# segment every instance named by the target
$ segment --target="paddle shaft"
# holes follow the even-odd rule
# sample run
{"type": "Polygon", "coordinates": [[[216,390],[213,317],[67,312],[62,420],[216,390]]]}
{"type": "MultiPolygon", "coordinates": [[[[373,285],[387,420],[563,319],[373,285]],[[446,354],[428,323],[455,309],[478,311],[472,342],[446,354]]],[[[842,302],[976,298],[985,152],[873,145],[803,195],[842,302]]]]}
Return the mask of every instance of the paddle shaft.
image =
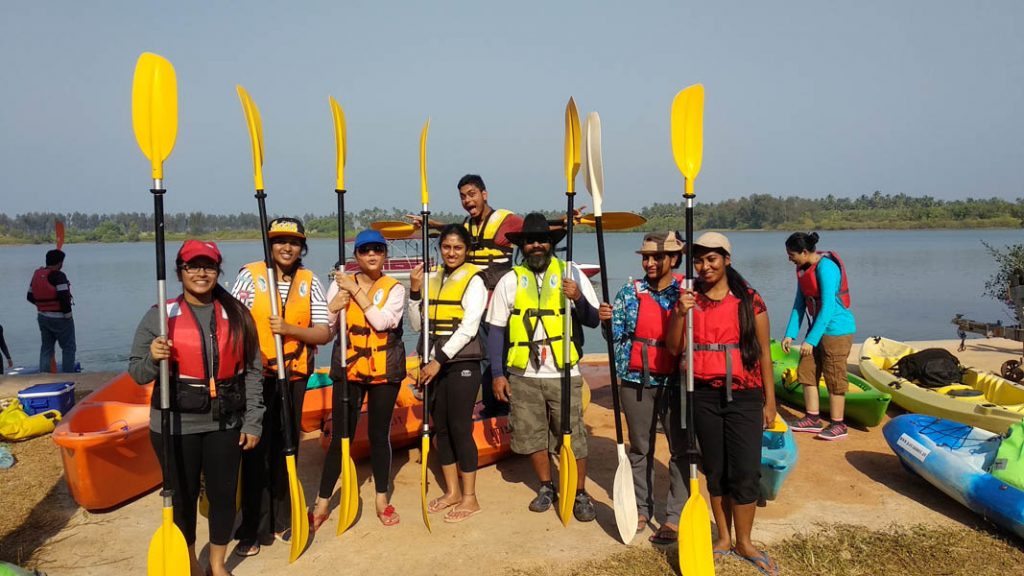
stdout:
{"type": "MultiPolygon", "coordinates": [[[[614,359],[615,353],[610,320],[602,323],[602,329],[607,345],[609,372],[610,381],[611,385],[617,444],[623,444],[623,436],[621,420],[621,413],[618,382],[614,359]]],[[[601,280],[602,295],[604,302],[610,302],[607,275],[607,268],[603,232],[602,216],[596,216],[595,220],[601,280]]]]}
{"type": "MultiPolygon", "coordinates": [[[[349,405],[350,399],[347,378],[347,320],[346,309],[342,308],[339,312],[338,329],[338,337],[339,357],[341,366],[340,391],[335,390],[335,400],[340,392],[340,412],[335,408],[333,422],[335,434],[342,438],[349,438],[349,405]]],[[[346,233],[345,226],[345,205],[344,198],[346,190],[336,188],[339,232],[338,243],[339,263],[335,274],[344,274],[346,257],[345,250],[346,233]]],[[[342,462],[343,468],[348,463],[342,462]]]]}
{"type": "MultiPolygon", "coordinates": [[[[425,224],[421,226],[422,236],[421,242],[422,246],[421,254],[423,264],[424,280],[421,288],[422,292],[422,323],[423,345],[421,368],[429,364],[431,352],[430,344],[429,311],[429,226],[425,224]]],[[[422,431],[424,436],[429,436],[430,432],[429,421],[429,394],[425,384],[423,390],[423,426],[422,431]]],[[[429,223],[430,212],[428,203],[423,202],[421,213],[423,223],[429,223]]]]}
{"type": "MultiPolygon", "coordinates": [[[[282,407],[283,420],[284,454],[288,456],[294,456],[297,451],[294,427],[294,416],[292,410],[292,399],[288,389],[282,338],[280,334],[274,334],[276,360],[277,366],[277,385],[282,407]]],[[[257,189],[255,195],[258,205],[265,263],[267,270],[267,278],[271,311],[271,315],[278,316],[279,312],[278,302],[279,294],[276,281],[275,266],[273,259],[268,231],[268,221],[265,203],[266,195],[263,189],[257,189]]]]}
{"type": "MultiPolygon", "coordinates": [[[[697,455],[694,426],[695,412],[694,408],[693,321],[693,310],[691,307],[686,316],[686,395],[680,394],[682,409],[685,419],[680,419],[687,430],[687,435],[690,479],[697,478],[697,455]]],[[[685,204],[685,279],[684,283],[686,292],[692,292],[694,285],[693,276],[694,272],[693,259],[693,207],[694,197],[689,179],[687,179],[687,192],[684,196],[685,204]]]]}
{"type": "MultiPolygon", "coordinates": [[[[563,361],[563,367],[561,397],[561,412],[562,434],[566,436],[571,434],[570,412],[571,396],[571,334],[572,323],[571,318],[571,303],[568,295],[564,295],[563,361]]],[[[572,254],[574,207],[574,192],[567,190],[566,247],[566,262],[565,277],[572,277],[572,254]]]]}
{"type": "MultiPolygon", "coordinates": [[[[159,323],[160,336],[166,339],[168,332],[168,321],[166,303],[166,278],[163,195],[167,192],[163,189],[162,179],[154,179],[152,191],[154,203],[154,223],[155,241],[159,323]]],[[[172,470],[171,461],[173,455],[170,431],[170,403],[169,360],[162,359],[159,367],[161,426],[161,445],[164,456],[162,495],[164,507],[172,506],[173,490],[170,486],[169,477],[172,470]]]]}

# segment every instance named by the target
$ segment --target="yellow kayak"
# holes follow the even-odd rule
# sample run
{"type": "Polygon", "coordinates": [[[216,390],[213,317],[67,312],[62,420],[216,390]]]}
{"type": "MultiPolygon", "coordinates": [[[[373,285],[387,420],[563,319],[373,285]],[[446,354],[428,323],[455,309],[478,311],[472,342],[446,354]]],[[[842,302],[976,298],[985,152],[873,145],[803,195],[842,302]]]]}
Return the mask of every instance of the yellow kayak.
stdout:
{"type": "Polygon", "coordinates": [[[1024,419],[1024,387],[995,374],[966,367],[961,382],[938,388],[927,388],[892,374],[891,369],[900,358],[918,351],[904,343],[880,337],[872,337],[865,341],[861,348],[860,370],[863,377],[878,390],[892,395],[892,402],[909,412],[924,414],[955,421],[1001,434],[1011,425],[1024,419]]]}

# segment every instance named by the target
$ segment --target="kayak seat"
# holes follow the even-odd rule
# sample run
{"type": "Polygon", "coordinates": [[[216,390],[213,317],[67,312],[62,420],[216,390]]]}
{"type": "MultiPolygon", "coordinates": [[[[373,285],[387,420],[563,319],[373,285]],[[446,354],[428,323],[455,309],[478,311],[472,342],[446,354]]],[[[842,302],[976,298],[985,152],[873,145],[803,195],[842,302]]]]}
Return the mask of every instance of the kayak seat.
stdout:
{"type": "Polygon", "coordinates": [[[966,398],[982,396],[983,392],[979,390],[968,388],[961,388],[957,389],[952,389],[945,392],[946,395],[957,398],[966,398]]]}

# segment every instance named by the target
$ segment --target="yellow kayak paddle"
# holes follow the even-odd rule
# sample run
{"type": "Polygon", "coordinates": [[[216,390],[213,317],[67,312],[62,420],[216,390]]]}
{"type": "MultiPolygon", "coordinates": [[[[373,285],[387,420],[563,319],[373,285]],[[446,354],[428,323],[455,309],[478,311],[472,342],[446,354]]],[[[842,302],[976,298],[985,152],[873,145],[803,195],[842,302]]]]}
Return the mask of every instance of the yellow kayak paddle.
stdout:
{"type": "MultiPolygon", "coordinates": [[[[425,385],[423,389],[423,422],[421,440],[421,456],[420,489],[422,518],[427,529],[431,532],[431,525],[429,517],[427,496],[428,488],[428,458],[430,446],[430,430],[429,391],[425,385]]],[[[429,222],[430,215],[426,157],[426,146],[430,122],[428,118],[422,129],[420,140],[420,178],[421,182],[422,222],[429,222]]],[[[421,367],[429,363],[431,352],[429,334],[429,290],[424,289],[422,293],[422,331],[424,345],[422,355],[421,367]]],[[[425,278],[429,278],[429,226],[422,226],[422,259],[425,278]]]]}

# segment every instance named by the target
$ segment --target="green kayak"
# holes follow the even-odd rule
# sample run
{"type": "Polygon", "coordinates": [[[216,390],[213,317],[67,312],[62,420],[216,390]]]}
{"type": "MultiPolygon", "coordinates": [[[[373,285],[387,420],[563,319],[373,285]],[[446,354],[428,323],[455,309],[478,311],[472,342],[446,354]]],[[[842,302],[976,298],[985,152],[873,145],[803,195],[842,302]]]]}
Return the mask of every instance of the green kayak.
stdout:
{"type": "MultiPolygon", "coordinates": [[[[849,388],[846,395],[845,420],[871,427],[880,424],[891,399],[891,394],[880,392],[863,379],[848,372],[847,377],[849,388]]],[[[802,385],[796,381],[796,372],[799,361],[799,347],[793,346],[788,355],[783,352],[779,341],[771,340],[771,353],[777,400],[783,401],[791,405],[801,408],[805,407],[802,385]]],[[[822,414],[829,413],[829,394],[823,380],[819,384],[819,403],[822,414]]]]}

